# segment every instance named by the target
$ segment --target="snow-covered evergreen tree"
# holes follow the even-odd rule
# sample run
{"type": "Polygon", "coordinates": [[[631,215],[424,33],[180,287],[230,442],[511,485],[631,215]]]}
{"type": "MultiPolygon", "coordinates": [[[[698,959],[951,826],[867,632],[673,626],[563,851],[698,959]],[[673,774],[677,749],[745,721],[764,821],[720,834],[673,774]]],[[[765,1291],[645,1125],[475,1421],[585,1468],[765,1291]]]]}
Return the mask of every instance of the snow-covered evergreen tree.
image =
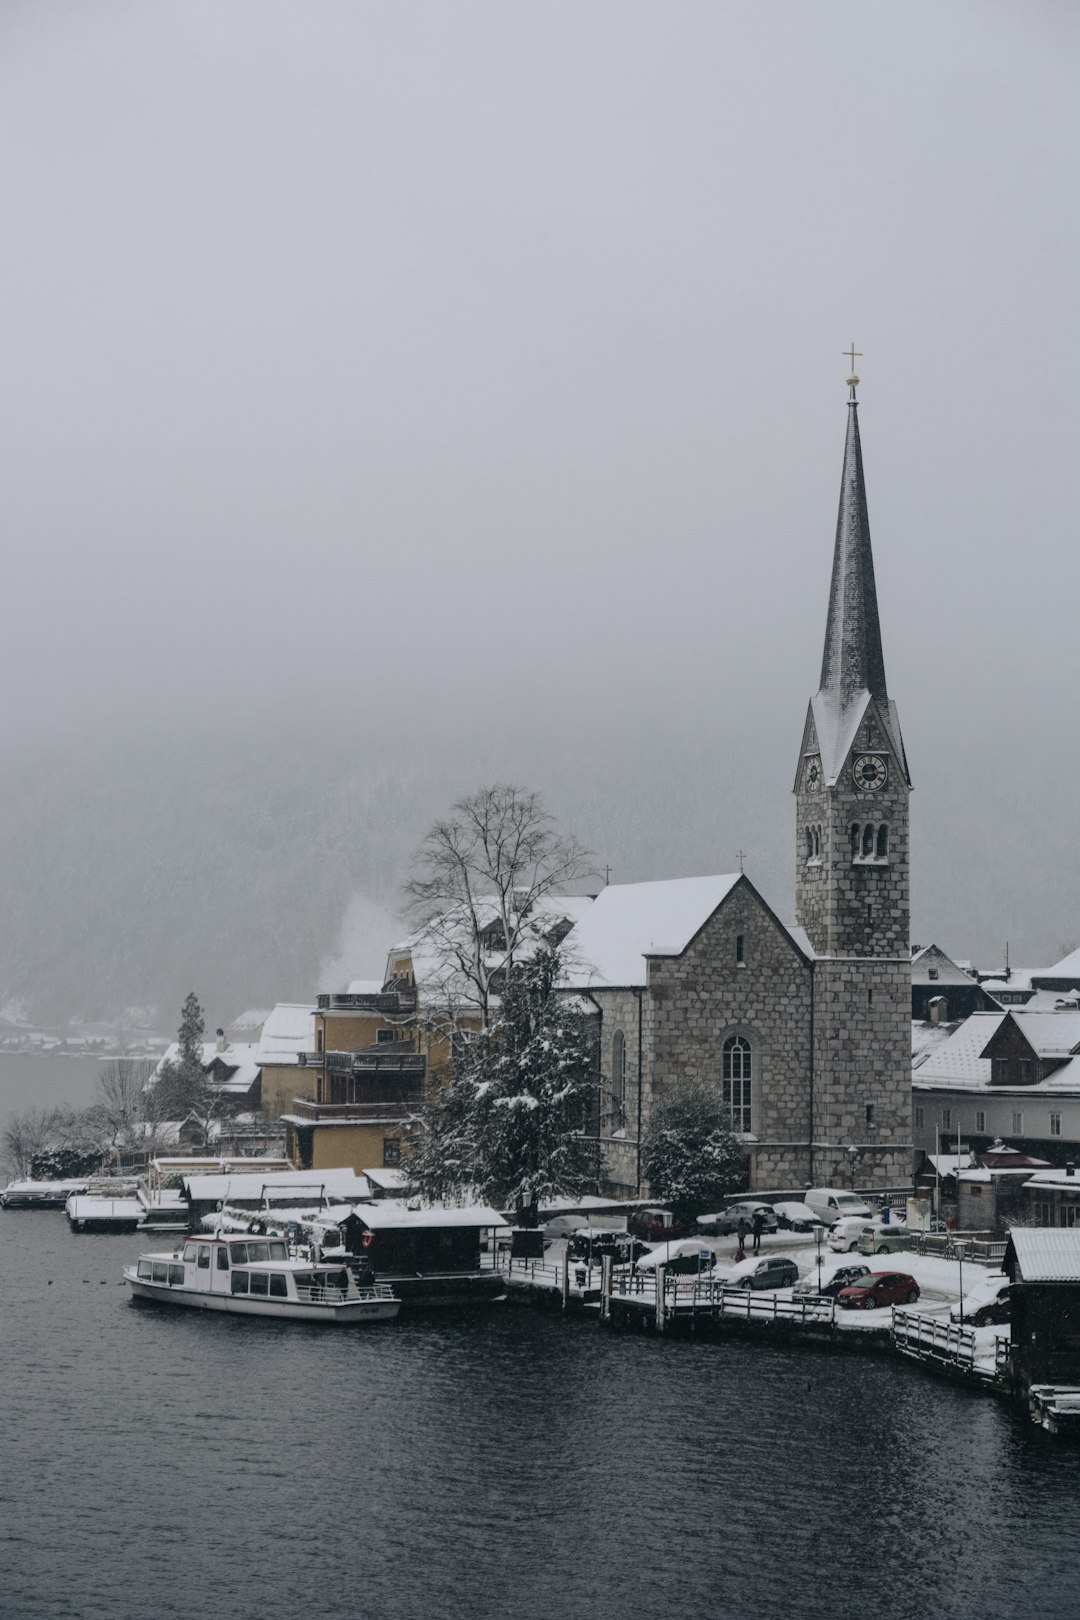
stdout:
{"type": "Polygon", "coordinates": [[[642,1141],[642,1169],[653,1196],[671,1207],[678,1218],[683,1220],[715,1208],[725,1196],[746,1186],[746,1162],[744,1150],[732,1131],[717,1087],[698,1080],[684,1078],[655,1107],[642,1141]]]}
{"type": "Polygon", "coordinates": [[[474,1034],[457,1036],[449,1072],[436,1083],[421,1123],[408,1148],[408,1171],[424,1195],[433,1199],[473,1197],[501,1210],[513,1210],[519,1225],[536,1225],[538,1206],[557,1197],[576,1197],[596,1187],[598,1165],[593,1120],[596,1095],[595,1056],[587,1018],[570,1002],[556,994],[561,964],[558,950],[545,946],[515,967],[498,1002],[492,1005],[487,1026],[474,1034]]]}

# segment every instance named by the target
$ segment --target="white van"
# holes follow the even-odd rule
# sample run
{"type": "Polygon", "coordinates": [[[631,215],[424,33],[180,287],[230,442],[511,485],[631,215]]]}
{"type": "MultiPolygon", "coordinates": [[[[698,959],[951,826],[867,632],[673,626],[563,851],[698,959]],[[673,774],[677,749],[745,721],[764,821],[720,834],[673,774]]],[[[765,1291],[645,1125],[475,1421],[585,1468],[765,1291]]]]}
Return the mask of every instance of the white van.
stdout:
{"type": "Polygon", "coordinates": [[[827,1187],[809,1189],[804,1195],[803,1201],[814,1213],[817,1219],[827,1226],[831,1226],[838,1220],[845,1217],[860,1217],[865,1220],[873,1220],[874,1216],[861,1197],[851,1192],[827,1187]]]}

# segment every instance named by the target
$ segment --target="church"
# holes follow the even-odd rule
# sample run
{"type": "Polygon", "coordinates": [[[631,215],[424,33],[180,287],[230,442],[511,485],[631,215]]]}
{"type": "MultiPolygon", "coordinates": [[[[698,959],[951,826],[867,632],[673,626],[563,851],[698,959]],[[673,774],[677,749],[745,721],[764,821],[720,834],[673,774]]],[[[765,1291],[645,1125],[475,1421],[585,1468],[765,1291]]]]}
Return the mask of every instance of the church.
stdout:
{"type": "Polygon", "coordinates": [[[856,396],[857,377],[849,378],[846,440],[820,684],[807,709],[794,778],[796,874],[793,923],[782,922],[744,874],[607,886],[588,907],[566,939],[571,984],[597,1023],[602,1095],[600,1127],[603,1189],[615,1197],[643,1192],[639,1147],[653,1107],[685,1076],[717,1084],[734,1129],[747,1145],[752,1190],[766,1192],[836,1184],[881,1189],[910,1183],[912,1162],[911,1106],[908,798],[911,785],[896,705],[888,695],[880,632],[856,396]]]}

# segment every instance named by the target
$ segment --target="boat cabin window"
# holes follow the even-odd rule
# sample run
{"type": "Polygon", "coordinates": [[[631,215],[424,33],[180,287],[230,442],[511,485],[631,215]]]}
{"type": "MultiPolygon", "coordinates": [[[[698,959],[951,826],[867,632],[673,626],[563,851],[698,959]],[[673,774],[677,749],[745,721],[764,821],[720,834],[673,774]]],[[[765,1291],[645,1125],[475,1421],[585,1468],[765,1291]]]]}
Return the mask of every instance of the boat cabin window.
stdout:
{"type": "Polygon", "coordinates": [[[156,1261],[152,1263],[152,1281],[166,1283],[169,1279],[169,1267],[167,1262],[160,1262],[156,1261]]]}
{"type": "Polygon", "coordinates": [[[319,1286],[337,1288],[347,1292],[348,1285],[348,1272],[343,1270],[317,1271],[315,1280],[319,1286]]]}
{"type": "Polygon", "coordinates": [[[271,1297],[286,1298],[288,1293],[286,1276],[283,1274],[270,1274],[269,1281],[269,1293],[271,1297]]]}
{"type": "Polygon", "coordinates": [[[288,1252],[286,1242],[280,1241],[271,1241],[269,1245],[269,1258],[273,1261],[285,1261],[288,1257],[288,1252]]]}
{"type": "Polygon", "coordinates": [[[185,1278],[184,1266],[181,1264],[169,1264],[169,1281],[170,1285],[183,1285],[185,1278]]]}
{"type": "Polygon", "coordinates": [[[252,1242],[247,1244],[247,1261],[251,1263],[266,1262],[270,1259],[269,1246],[265,1240],[260,1242],[252,1242]]]}
{"type": "Polygon", "coordinates": [[[152,1265],[150,1261],[146,1260],[140,1260],[138,1264],[138,1270],[137,1274],[140,1279],[152,1280],[152,1265]]]}
{"type": "Polygon", "coordinates": [[[230,1246],[230,1252],[231,1260],[233,1265],[246,1263],[248,1258],[247,1248],[246,1244],[240,1243],[235,1243],[230,1246]]]}
{"type": "Polygon", "coordinates": [[[197,1258],[197,1244],[193,1242],[188,1242],[184,1244],[183,1259],[188,1262],[194,1263],[197,1258]]]}
{"type": "Polygon", "coordinates": [[[249,1290],[249,1275],[247,1272],[233,1269],[231,1276],[231,1292],[234,1294],[247,1294],[249,1290]]]}
{"type": "Polygon", "coordinates": [[[216,1266],[218,1270],[227,1271],[229,1268],[229,1259],[228,1252],[225,1245],[221,1244],[217,1246],[217,1253],[216,1266]]]}
{"type": "Polygon", "coordinates": [[[198,1247],[198,1268],[203,1269],[209,1269],[210,1265],[210,1246],[206,1244],[200,1244],[198,1247]]]}
{"type": "Polygon", "coordinates": [[[269,1291],[269,1274],[258,1272],[251,1272],[249,1276],[249,1291],[251,1295],[267,1296],[269,1291]]]}

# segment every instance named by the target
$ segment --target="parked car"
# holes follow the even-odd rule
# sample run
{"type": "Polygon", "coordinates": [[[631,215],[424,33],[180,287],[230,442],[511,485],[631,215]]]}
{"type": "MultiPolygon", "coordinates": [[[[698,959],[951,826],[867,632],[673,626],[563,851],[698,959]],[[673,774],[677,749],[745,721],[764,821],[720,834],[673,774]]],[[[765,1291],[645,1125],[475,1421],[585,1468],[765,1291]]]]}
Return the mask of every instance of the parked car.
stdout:
{"type": "Polygon", "coordinates": [[[856,1284],[861,1280],[871,1276],[869,1268],[860,1264],[840,1266],[818,1288],[816,1266],[796,1284],[792,1293],[796,1296],[823,1296],[836,1298],[842,1288],[856,1284]]]}
{"type": "Polygon", "coordinates": [[[655,1270],[659,1265],[665,1265],[670,1274],[683,1275],[696,1275],[710,1270],[716,1264],[716,1256],[712,1249],[704,1247],[699,1238],[688,1238],[669,1243],[663,1242],[647,1250],[637,1262],[637,1270],[643,1272],[655,1270]]]}
{"type": "Polygon", "coordinates": [[[621,1229],[599,1229],[586,1227],[577,1229],[568,1240],[568,1255],[571,1260],[598,1263],[603,1256],[611,1254],[617,1264],[626,1264],[652,1252],[647,1244],[621,1229]]]}
{"type": "Polygon", "coordinates": [[[760,1290],[792,1287],[798,1281],[798,1268],[794,1261],[782,1256],[770,1254],[751,1257],[733,1266],[716,1266],[707,1276],[727,1287],[760,1290]]]}
{"type": "Polygon", "coordinates": [[[838,1306],[845,1308],[875,1309],[898,1304],[913,1304],[920,1298],[920,1291],[916,1280],[908,1274],[895,1272],[875,1272],[862,1279],[841,1289],[836,1297],[838,1306]]]}
{"type": "MultiPolygon", "coordinates": [[[[962,1318],[964,1324],[978,1327],[994,1324],[1008,1324],[1011,1320],[1010,1280],[999,1272],[982,1278],[964,1295],[962,1318]]],[[[961,1321],[961,1306],[958,1301],[950,1308],[950,1316],[953,1321],[961,1321]]]]}
{"type": "Polygon", "coordinates": [[[803,1201],[825,1225],[830,1226],[843,1217],[861,1216],[864,1220],[873,1220],[873,1213],[862,1198],[852,1192],[827,1187],[809,1189],[804,1196],[803,1201]]]}
{"type": "Polygon", "coordinates": [[[874,1223],[863,1227],[857,1243],[858,1252],[868,1255],[886,1254],[910,1249],[914,1241],[914,1234],[905,1226],[891,1220],[888,1224],[874,1223]]]}
{"type": "Polygon", "coordinates": [[[778,1227],[778,1219],[772,1205],[756,1200],[747,1200],[732,1205],[722,1211],[699,1216],[696,1222],[697,1230],[708,1235],[729,1235],[737,1231],[741,1218],[748,1229],[752,1229],[754,1213],[760,1211],[764,1222],[762,1230],[766,1232],[775,1232],[778,1227]]]}
{"type": "Polygon", "coordinates": [[[660,1207],[639,1209],[629,1216],[627,1222],[627,1229],[631,1235],[652,1242],[685,1236],[686,1226],[676,1221],[671,1211],[660,1207]]]}
{"type": "Polygon", "coordinates": [[[855,1252],[859,1246],[859,1241],[868,1224],[867,1219],[861,1216],[847,1216],[837,1221],[829,1231],[827,1241],[829,1248],[838,1253],[855,1252]]]}
{"type": "Polygon", "coordinates": [[[820,1224],[818,1215],[805,1203],[789,1201],[782,1201],[773,1204],[779,1227],[800,1232],[811,1231],[816,1224],[820,1224]]]}

